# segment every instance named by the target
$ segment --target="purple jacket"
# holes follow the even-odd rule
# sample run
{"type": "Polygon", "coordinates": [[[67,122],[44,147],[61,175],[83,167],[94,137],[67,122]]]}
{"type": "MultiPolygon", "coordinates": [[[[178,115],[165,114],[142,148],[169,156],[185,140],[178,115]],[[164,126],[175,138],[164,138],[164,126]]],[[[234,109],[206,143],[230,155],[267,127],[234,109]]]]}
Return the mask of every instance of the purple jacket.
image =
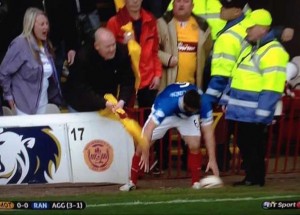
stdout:
{"type": "MultiPolygon", "coordinates": [[[[0,85],[2,86],[5,100],[11,100],[13,99],[19,109],[28,114],[35,114],[37,110],[40,98],[41,88],[43,76],[43,67],[39,55],[39,48],[34,38],[32,37],[28,39],[21,35],[12,41],[0,66],[0,85]]],[[[48,97],[49,103],[61,104],[62,98],[54,62],[52,57],[48,51],[47,47],[45,47],[46,53],[52,65],[53,71],[53,75],[49,78],[48,97]]]]}

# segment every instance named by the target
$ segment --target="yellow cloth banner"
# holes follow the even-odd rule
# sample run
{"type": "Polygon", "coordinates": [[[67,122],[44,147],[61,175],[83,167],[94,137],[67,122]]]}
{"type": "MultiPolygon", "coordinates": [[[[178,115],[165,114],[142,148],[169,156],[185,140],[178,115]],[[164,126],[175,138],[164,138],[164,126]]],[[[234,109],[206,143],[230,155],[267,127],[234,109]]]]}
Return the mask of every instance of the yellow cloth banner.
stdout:
{"type": "Polygon", "coordinates": [[[116,11],[117,12],[122,8],[125,6],[125,0],[114,0],[116,11]]]}
{"type": "MultiPolygon", "coordinates": [[[[131,37],[133,38],[129,40],[127,44],[130,57],[131,57],[132,68],[134,72],[135,78],[135,85],[136,93],[138,89],[140,84],[140,74],[139,65],[141,52],[141,48],[139,44],[133,39],[135,37],[131,37]]],[[[128,22],[127,24],[122,26],[121,29],[126,33],[124,34],[130,34],[134,35],[134,31],[133,29],[132,22],[128,22]]]]}
{"type": "MultiPolygon", "coordinates": [[[[111,119],[116,120],[121,122],[125,129],[132,137],[135,143],[139,144],[143,149],[146,145],[146,140],[142,135],[142,129],[138,122],[133,119],[129,118],[124,110],[120,108],[114,113],[108,109],[107,108],[103,110],[98,111],[100,115],[111,119]]],[[[118,102],[116,98],[111,94],[105,94],[104,98],[113,104],[117,104],[118,102]]]]}

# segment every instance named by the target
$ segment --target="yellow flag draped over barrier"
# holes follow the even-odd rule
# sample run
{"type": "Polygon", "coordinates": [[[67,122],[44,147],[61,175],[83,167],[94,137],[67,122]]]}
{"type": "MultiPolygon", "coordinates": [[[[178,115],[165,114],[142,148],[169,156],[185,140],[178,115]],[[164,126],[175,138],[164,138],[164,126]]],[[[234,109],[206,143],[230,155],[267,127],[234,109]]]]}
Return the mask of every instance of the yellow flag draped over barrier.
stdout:
{"type": "MultiPolygon", "coordinates": [[[[146,140],[142,135],[142,129],[138,122],[133,119],[129,118],[127,114],[124,110],[125,109],[117,109],[115,113],[114,113],[110,110],[106,108],[106,109],[98,111],[101,116],[107,117],[111,119],[116,120],[121,122],[125,129],[133,138],[133,140],[143,148],[146,146],[146,140]]],[[[116,105],[118,102],[116,98],[111,94],[105,94],[104,98],[111,103],[116,105]]]]}
{"type": "MultiPolygon", "coordinates": [[[[136,93],[138,89],[140,84],[140,75],[139,64],[140,60],[141,48],[139,44],[133,39],[130,39],[127,44],[130,57],[131,57],[132,68],[134,72],[135,78],[135,87],[136,93]]],[[[133,29],[132,22],[128,22],[127,24],[122,26],[121,28],[125,33],[126,34],[133,34],[134,36],[134,31],[133,29]]],[[[134,38],[133,36],[132,38],[134,38]]]]}

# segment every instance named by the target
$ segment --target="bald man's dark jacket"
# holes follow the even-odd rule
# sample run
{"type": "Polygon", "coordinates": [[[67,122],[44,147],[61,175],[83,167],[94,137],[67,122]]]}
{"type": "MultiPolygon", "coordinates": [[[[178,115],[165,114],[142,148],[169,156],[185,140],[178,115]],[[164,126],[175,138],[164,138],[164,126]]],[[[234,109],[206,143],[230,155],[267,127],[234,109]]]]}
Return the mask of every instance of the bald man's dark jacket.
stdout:
{"type": "Polygon", "coordinates": [[[68,105],[77,111],[81,112],[84,111],[94,111],[105,108],[105,103],[104,94],[111,93],[116,97],[127,102],[134,93],[134,84],[135,80],[133,70],[132,72],[130,58],[127,47],[121,44],[117,44],[116,53],[114,58],[110,60],[104,60],[93,47],[93,43],[88,43],[84,46],[83,46],[76,56],[74,65],[70,67],[70,72],[66,82],[63,86],[63,94],[68,105]]]}

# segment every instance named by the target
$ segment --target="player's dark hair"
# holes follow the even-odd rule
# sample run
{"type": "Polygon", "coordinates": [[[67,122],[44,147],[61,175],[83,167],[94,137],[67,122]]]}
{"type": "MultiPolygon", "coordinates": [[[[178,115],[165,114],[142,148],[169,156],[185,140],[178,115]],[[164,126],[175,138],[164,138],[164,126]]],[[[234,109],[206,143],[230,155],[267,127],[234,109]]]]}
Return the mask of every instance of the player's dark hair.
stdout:
{"type": "Polygon", "coordinates": [[[200,110],[201,104],[201,99],[200,95],[197,90],[192,89],[192,90],[187,91],[184,95],[183,100],[184,104],[191,108],[196,110],[200,110]]]}

